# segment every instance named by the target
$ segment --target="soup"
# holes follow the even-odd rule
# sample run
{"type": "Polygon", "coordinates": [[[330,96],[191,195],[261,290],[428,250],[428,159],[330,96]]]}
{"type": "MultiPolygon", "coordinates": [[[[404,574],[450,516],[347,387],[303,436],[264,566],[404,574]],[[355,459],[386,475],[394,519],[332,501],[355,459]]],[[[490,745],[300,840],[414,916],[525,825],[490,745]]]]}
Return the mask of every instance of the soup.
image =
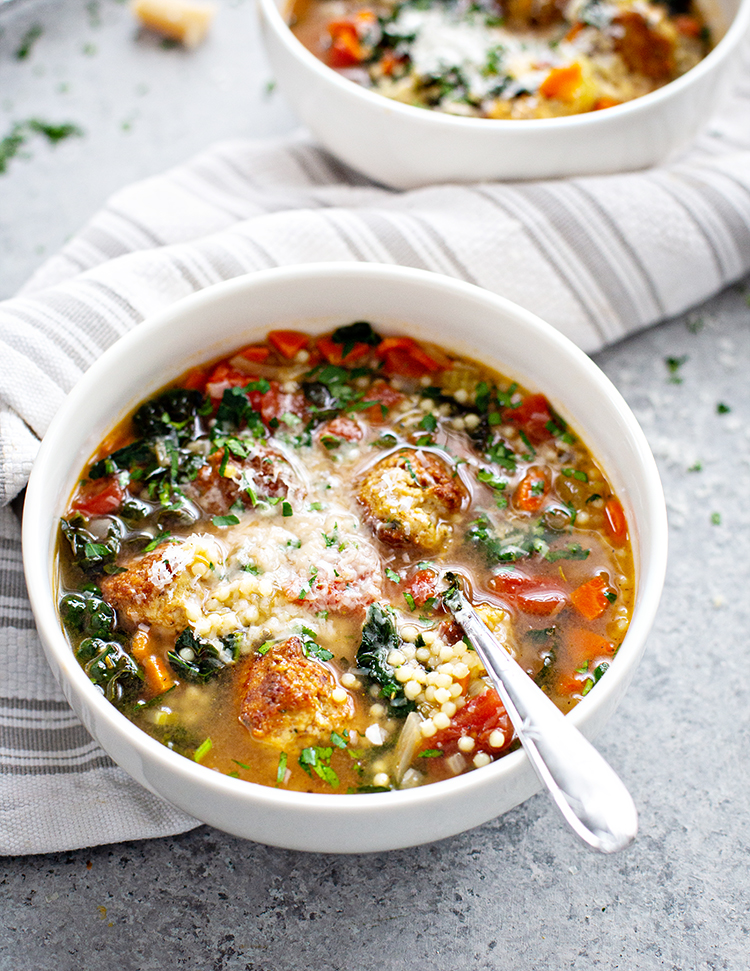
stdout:
{"type": "Polygon", "coordinates": [[[415,106],[463,116],[502,119],[530,119],[563,116],[608,108],[647,94],[689,71],[709,50],[709,32],[698,10],[686,0],[675,0],[669,6],[649,0],[505,0],[501,3],[491,0],[407,0],[403,2],[371,2],[367,0],[296,0],[291,9],[290,27],[298,38],[312,53],[346,77],[382,95],[415,106]]]}
{"type": "Polygon", "coordinates": [[[633,565],[624,510],[591,453],[544,397],[477,363],[405,336],[384,336],[360,320],[319,337],[291,330],[272,330],[265,340],[190,372],[143,404],[104,441],[84,470],[60,525],[60,616],[78,661],[94,684],[134,724],[179,754],[225,774],[266,785],[315,792],[358,793],[422,785],[485,766],[517,745],[508,717],[478,658],[440,602],[448,571],[463,576],[471,600],[500,641],[564,712],[575,706],[605,674],[627,630],[634,597],[633,565]]]}

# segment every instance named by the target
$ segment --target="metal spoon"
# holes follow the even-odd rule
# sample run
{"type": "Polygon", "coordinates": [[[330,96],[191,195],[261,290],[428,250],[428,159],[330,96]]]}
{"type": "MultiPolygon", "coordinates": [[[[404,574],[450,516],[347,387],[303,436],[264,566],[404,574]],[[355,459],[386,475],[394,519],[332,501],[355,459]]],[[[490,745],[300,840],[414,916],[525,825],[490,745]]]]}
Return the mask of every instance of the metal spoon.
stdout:
{"type": "Polygon", "coordinates": [[[524,671],[500,644],[454,582],[442,595],[443,603],[460,625],[485,666],[488,675],[496,687],[515,730],[539,778],[543,782],[562,815],[573,830],[587,845],[603,853],[613,853],[626,847],[636,835],[638,823],[636,807],[624,784],[604,759],[524,671]]]}

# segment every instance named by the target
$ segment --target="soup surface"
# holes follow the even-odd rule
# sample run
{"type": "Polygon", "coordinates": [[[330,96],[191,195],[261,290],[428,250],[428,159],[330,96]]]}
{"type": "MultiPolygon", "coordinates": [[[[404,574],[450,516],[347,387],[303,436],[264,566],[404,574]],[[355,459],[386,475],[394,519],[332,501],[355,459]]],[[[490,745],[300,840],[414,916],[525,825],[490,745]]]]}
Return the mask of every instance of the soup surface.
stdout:
{"type": "Polygon", "coordinates": [[[624,511],[591,454],[541,394],[530,393],[496,372],[405,336],[381,336],[366,322],[354,322],[320,338],[294,331],[271,331],[266,340],[188,374],[142,405],[103,442],[82,475],[60,527],[60,614],[78,660],[90,678],[127,718],[171,749],[218,771],[263,784],[307,791],[351,793],[417,786],[487,765],[514,746],[513,728],[478,658],[440,603],[447,570],[462,575],[469,597],[501,642],[564,712],[574,706],[603,676],[628,627],[634,593],[632,560],[624,511]]]}
{"type": "Polygon", "coordinates": [[[709,49],[709,34],[699,13],[685,0],[675,0],[669,6],[647,0],[546,0],[397,0],[295,0],[289,24],[297,37],[317,57],[355,82],[400,102],[453,114],[498,119],[548,118],[598,110],[640,97],[678,77],[697,64],[709,49]]]}

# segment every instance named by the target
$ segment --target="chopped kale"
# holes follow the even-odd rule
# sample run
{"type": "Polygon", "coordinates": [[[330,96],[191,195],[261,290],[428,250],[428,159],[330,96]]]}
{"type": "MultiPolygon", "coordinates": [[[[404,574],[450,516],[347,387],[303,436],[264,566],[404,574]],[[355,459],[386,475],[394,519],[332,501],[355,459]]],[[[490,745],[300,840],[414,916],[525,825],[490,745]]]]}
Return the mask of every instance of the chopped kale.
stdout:
{"type": "Polygon", "coordinates": [[[144,678],[137,663],[119,642],[95,637],[91,637],[83,640],[74,654],[90,680],[103,691],[108,700],[115,702],[120,700],[144,678]]]}
{"type": "Polygon", "coordinates": [[[368,322],[360,321],[346,326],[339,327],[332,334],[331,339],[334,343],[343,345],[342,357],[346,357],[353,349],[356,343],[361,343],[376,347],[381,341],[380,337],[368,322]]]}
{"type": "Polygon", "coordinates": [[[561,559],[582,560],[587,558],[590,554],[590,550],[584,548],[578,543],[572,543],[565,547],[555,550],[551,550],[546,554],[545,559],[550,562],[555,562],[561,559]]]}
{"type": "Polygon", "coordinates": [[[546,557],[549,547],[547,538],[548,534],[541,522],[536,521],[527,530],[515,529],[500,538],[494,530],[487,516],[482,513],[475,521],[471,523],[465,537],[467,542],[482,552],[489,566],[501,562],[513,562],[538,554],[546,557]]]}
{"type": "Polygon", "coordinates": [[[105,638],[111,635],[115,627],[116,618],[113,608],[99,596],[93,593],[72,593],[63,597],[60,603],[60,614],[64,625],[69,635],[74,636],[105,638]]]}
{"type": "Polygon", "coordinates": [[[168,659],[172,667],[189,681],[204,683],[220,673],[225,668],[237,659],[239,652],[238,637],[233,633],[221,639],[223,649],[218,648],[210,642],[196,636],[190,628],[185,628],[178,636],[173,650],[168,653],[168,659]]]}
{"type": "Polygon", "coordinates": [[[67,520],[61,519],[61,529],[71,548],[74,562],[86,573],[93,574],[105,573],[110,574],[121,572],[115,561],[121,547],[122,537],[122,527],[117,520],[112,520],[108,530],[106,540],[98,539],[87,528],[88,523],[81,514],[75,514],[67,520]]]}
{"type": "Polygon", "coordinates": [[[414,703],[406,699],[403,693],[403,685],[395,678],[395,669],[388,661],[389,654],[400,646],[400,638],[397,631],[394,610],[387,605],[376,603],[370,606],[362,632],[361,642],[357,655],[357,664],[367,676],[379,685],[382,697],[389,700],[391,713],[400,716],[405,715],[415,709],[414,703]]]}

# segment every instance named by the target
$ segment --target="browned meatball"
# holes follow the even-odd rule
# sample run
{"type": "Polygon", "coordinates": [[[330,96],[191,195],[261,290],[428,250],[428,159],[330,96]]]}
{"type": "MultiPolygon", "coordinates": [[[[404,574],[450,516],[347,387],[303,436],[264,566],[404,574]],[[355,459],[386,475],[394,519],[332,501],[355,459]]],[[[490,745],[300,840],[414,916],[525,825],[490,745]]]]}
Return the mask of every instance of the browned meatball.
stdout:
{"type": "Polygon", "coordinates": [[[614,47],[630,70],[657,82],[667,81],[673,76],[675,69],[674,41],[657,29],[651,27],[639,12],[630,10],[620,13],[613,20],[614,47]]]}
{"type": "Polygon", "coordinates": [[[207,515],[225,515],[238,499],[248,508],[252,507],[256,498],[286,498],[293,480],[293,472],[289,464],[281,454],[263,445],[256,445],[249,457],[241,458],[230,454],[224,463],[224,449],[219,450],[208,457],[207,465],[202,466],[193,482],[184,487],[185,494],[199,504],[207,515]]]}
{"type": "Polygon", "coordinates": [[[273,646],[266,655],[255,654],[248,661],[247,675],[240,680],[239,697],[240,710],[239,719],[255,738],[278,747],[282,747],[304,736],[329,736],[331,731],[343,729],[354,713],[354,706],[350,695],[342,702],[333,700],[333,693],[337,686],[332,674],[323,664],[304,655],[302,643],[299,637],[293,636],[273,646]]]}
{"type": "Polygon", "coordinates": [[[558,22],[562,21],[565,5],[565,0],[506,0],[500,6],[506,17],[510,27],[517,29],[527,29],[531,27],[546,27],[558,22]]]}
{"type": "Polygon", "coordinates": [[[185,568],[193,557],[193,550],[185,544],[164,544],[153,551],[131,561],[122,573],[104,577],[100,584],[103,598],[115,608],[122,619],[126,618],[135,625],[145,622],[165,627],[182,627],[186,625],[185,601],[190,589],[192,578],[185,568]]]}
{"type": "Polygon", "coordinates": [[[382,541],[395,546],[411,545],[427,551],[435,551],[444,545],[450,537],[452,526],[448,520],[459,511],[469,495],[455,472],[444,460],[425,450],[403,449],[379,462],[365,477],[360,487],[358,500],[365,507],[370,526],[382,541]]]}

